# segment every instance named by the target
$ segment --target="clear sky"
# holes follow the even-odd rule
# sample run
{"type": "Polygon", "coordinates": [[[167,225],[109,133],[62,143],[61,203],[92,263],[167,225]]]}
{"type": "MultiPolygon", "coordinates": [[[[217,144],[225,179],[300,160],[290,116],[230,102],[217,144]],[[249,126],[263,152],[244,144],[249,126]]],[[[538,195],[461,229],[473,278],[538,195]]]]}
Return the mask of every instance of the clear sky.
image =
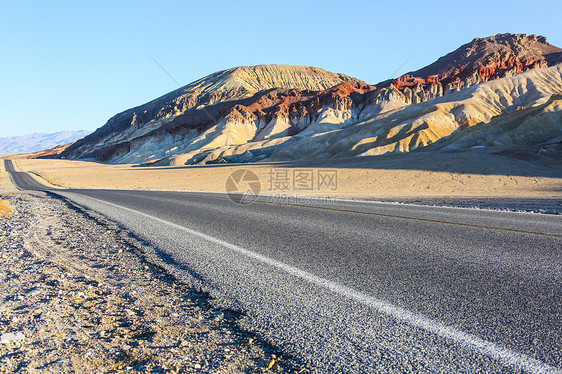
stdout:
{"type": "Polygon", "coordinates": [[[98,128],[116,113],[144,103],[176,88],[176,83],[149,57],[148,52],[182,85],[219,70],[240,65],[275,64],[312,65],[353,76],[373,84],[389,78],[407,60],[395,76],[424,66],[472,39],[507,32],[545,35],[551,44],[562,46],[562,1],[381,1],[377,0],[271,1],[100,1],[32,1],[0,1],[0,137],[39,132],[98,128]]]}

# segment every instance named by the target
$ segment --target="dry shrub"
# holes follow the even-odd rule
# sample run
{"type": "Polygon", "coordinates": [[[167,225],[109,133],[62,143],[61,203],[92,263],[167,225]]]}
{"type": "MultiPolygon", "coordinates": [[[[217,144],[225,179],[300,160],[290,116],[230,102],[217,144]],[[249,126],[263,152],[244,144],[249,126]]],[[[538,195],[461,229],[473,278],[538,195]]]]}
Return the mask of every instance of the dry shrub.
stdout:
{"type": "Polygon", "coordinates": [[[11,206],[8,201],[9,200],[0,200],[0,218],[5,218],[14,216],[13,215],[13,210],[11,206]]]}

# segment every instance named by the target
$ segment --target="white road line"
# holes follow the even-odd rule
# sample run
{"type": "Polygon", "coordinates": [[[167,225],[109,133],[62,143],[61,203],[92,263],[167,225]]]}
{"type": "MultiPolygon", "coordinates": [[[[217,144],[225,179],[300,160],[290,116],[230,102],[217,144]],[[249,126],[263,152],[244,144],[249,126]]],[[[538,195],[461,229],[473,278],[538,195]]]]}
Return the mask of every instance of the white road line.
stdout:
{"type": "Polygon", "coordinates": [[[403,308],[360,292],[351,288],[312,274],[297,268],[211,236],[136,210],[87,196],[80,195],[113,207],[139,215],[182,231],[210,242],[219,245],[266,264],[299,278],[370,307],[381,313],[389,315],[399,320],[437,335],[443,338],[449,339],[463,346],[509,365],[531,373],[562,373],[561,369],[549,365],[526,355],[511,350],[494,343],[482,339],[474,335],[464,332],[403,308]]]}

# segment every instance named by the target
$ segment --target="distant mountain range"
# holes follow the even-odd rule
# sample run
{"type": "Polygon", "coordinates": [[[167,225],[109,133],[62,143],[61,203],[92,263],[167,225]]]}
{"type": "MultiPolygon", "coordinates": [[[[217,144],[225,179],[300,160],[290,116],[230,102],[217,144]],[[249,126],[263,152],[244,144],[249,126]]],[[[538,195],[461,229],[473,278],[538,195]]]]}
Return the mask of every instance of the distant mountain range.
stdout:
{"type": "Polygon", "coordinates": [[[4,155],[13,154],[31,153],[48,149],[60,145],[72,143],[86,136],[91,133],[91,131],[82,130],[78,131],[64,131],[53,133],[35,133],[27,135],[0,138],[0,154],[4,155]]]}
{"type": "Polygon", "coordinates": [[[371,85],[351,77],[312,67],[277,65],[266,65],[233,68],[210,75],[148,103],[116,115],[100,128],[67,148],[61,155],[71,158],[96,158],[105,162],[162,165],[170,165],[338,158],[435,149],[482,146],[503,149],[528,146],[540,148],[541,144],[560,141],[562,125],[559,119],[562,86],[562,49],[551,45],[542,36],[519,34],[500,34],[485,38],[477,38],[426,67],[394,79],[371,85]],[[502,120],[503,115],[517,120],[511,122],[502,120]]]}

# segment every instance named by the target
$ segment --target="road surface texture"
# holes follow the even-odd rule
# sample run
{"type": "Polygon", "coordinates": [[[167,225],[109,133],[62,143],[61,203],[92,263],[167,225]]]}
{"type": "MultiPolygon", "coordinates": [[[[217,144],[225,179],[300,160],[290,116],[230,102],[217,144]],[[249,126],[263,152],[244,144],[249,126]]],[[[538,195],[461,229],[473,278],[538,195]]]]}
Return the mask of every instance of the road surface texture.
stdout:
{"type": "MultiPolygon", "coordinates": [[[[175,274],[195,281],[213,294],[229,300],[247,315],[240,324],[259,333],[272,342],[312,363],[318,372],[448,372],[562,372],[562,216],[381,203],[338,201],[327,203],[271,204],[262,199],[250,204],[235,204],[222,194],[112,190],[56,190],[50,191],[118,222],[149,243],[154,252],[175,274]]],[[[48,189],[27,174],[15,171],[10,161],[6,161],[6,167],[19,189],[48,189]]]]}

